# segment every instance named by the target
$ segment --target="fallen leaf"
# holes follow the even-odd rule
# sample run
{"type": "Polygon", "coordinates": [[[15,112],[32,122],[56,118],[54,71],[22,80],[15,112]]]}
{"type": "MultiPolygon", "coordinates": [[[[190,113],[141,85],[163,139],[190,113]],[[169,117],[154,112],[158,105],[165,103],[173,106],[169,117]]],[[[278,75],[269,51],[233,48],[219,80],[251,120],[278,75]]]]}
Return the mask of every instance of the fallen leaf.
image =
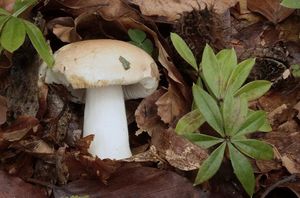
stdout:
{"type": "Polygon", "coordinates": [[[48,29],[50,29],[61,41],[69,43],[74,42],[81,40],[81,39],[80,35],[77,34],[75,25],[76,23],[77,22],[72,19],[74,18],[68,17],[58,17],[48,22],[47,25],[48,29]]]}
{"type": "Polygon", "coordinates": [[[4,124],[6,122],[7,114],[7,105],[6,98],[0,95],[0,125],[4,124]]]}
{"type": "Polygon", "coordinates": [[[207,150],[193,144],[189,141],[179,136],[171,129],[167,130],[163,129],[157,129],[153,134],[151,141],[152,145],[156,148],[160,157],[168,162],[172,166],[185,171],[198,169],[202,163],[208,156],[207,150]]]}
{"type": "Polygon", "coordinates": [[[133,197],[164,198],[162,197],[184,198],[205,197],[205,194],[199,188],[193,187],[192,183],[185,178],[173,172],[146,167],[135,167],[131,168],[121,168],[111,176],[107,185],[103,185],[101,182],[94,180],[78,180],[70,183],[60,188],[54,188],[54,197],[63,197],[75,195],[82,196],[89,196],[90,198],[103,197],[121,197],[126,198],[133,197]]]}
{"type": "Polygon", "coordinates": [[[222,14],[228,9],[233,6],[237,3],[237,0],[223,0],[221,1],[207,0],[154,0],[150,1],[134,0],[129,0],[127,1],[133,4],[138,5],[143,15],[150,16],[154,17],[159,19],[159,21],[165,21],[170,22],[174,21],[179,18],[181,13],[190,11],[194,9],[203,9],[206,7],[212,7],[217,13],[222,14]]]}
{"type": "Polygon", "coordinates": [[[24,182],[24,181],[17,177],[10,176],[6,173],[4,171],[0,171],[0,197],[6,198],[10,197],[19,198],[29,198],[33,197],[38,198],[45,198],[47,197],[45,192],[37,187],[28,183],[24,182]]]}
{"type": "Polygon", "coordinates": [[[178,120],[190,110],[190,105],[185,99],[183,95],[182,96],[180,91],[179,93],[178,90],[177,86],[174,82],[170,81],[169,80],[169,84],[168,91],[156,101],[156,102],[158,114],[161,118],[163,122],[175,128],[175,126],[178,120]]]}
{"type": "Polygon", "coordinates": [[[137,132],[139,134],[144,131],[148,133],[151,137],[153,130],[155,130],[159,124],[160,126],[161,124],[161,120],[157,113],[157,106],[155,103],[165,92],[165,90],[161,89],[160,89],[156,91],[151,95],[142,100],[135,112],[136,122],[139,129],[137,132]]]}
{"type": "Polygon", "coordinates": [[[14,5],[16,0],[1,0],[0,3],[0,7],[10,12],[12,12],[13,8],[14,5]]]}
{"type": "Polygon", "coordinates": [[[291,9],[281,6],[280,3],[282,1],[278,0],[248,0],[247,3],[248,9],[252,11],[257,12],[261,14],[267,18],[267,19],[275,24],[276,24],[282,21],[287,18],[287,17],[293,13],[294,9],[291,9]]]}

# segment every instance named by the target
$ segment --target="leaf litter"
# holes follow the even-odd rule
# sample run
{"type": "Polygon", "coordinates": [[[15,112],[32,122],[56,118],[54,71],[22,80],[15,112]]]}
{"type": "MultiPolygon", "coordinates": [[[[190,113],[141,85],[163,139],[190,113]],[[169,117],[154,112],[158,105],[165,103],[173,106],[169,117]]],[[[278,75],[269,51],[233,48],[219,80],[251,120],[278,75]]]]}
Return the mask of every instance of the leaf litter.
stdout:
{"type": "MultiPolygon", "coordinates": [[[[54,51],[66,43],[95,38],[110,38],[129,41],[128,30],[133,28],[142,30],[153,43],[155,49],[154,56],[160,65],[161,81],[159,90],[145,99],[136,101],[135,109],[131,108],[129,114],[135,116],[135,120],[130,122],[130,133],[138,137],[134,143],[139,153],[126,160],[117,161],[92,157],[87,151],[93,136],[81,138],[83,105],[73,103],[67,90],[61,87],[37,84],[39,61],[34,59],[31,45],[25,45],[13,55],[5,54],[6,60],[1,58],[0,79],[0,130],[1,168],[6,172],[1,172],[1,180],[9,183],[2,192],[14,192],[13,197],[35,192],[36,197],[50,196],[59,197],[77,195],[95,197],[109,197],[121,194],[128,197],[135,195],[153,197],[222,197],[225,193],[229,198],[231,192],[236,192],[235,197],[245,197],[244,193],[232,174],[232,170],[226,166],[209,182],[201,186],[193,187],[192,182],[195,175],[195,171],[208,156],[208,151],[191,143],[174,132],[176,124],[180,118],[192,109],[191,84],[195,78],[195,72],[188,70],[184,61],[180,59],[171,45],[169,37],[170,31],[175,31],[185,39],[196,55],[201,56],[206,41],[215,49],[235,47],[239,59],[258,57],[250,79],[265,79],[273,81],[273,88],[269,93],[251,104],[254,108],[266,110],[272,125],[272,132],[253,134],[254,137],[268,142],[274,146],[276,157],[271,161],[252,161],[256,171],[256,196],[271,194],[285,187],[299,196],[299,184],[298,177],[300,169],[299,160],[299,113],[299,80],[290,75],[283,76],[292,64],[299,64],[299,33],[294,26],[298,26],[299,12],[281,7],[278,0],[248,1],[231,1],[227,0],[217,1],[118,1],[95,0],[83,1],[76,0],[64,1],[50,1],[39,4],[33,8],[32,13],[40,12],[43,16],[45,33],[54,51]],[[292,180],[283,180],[291,175],[296,175],[292,180]],[[228,188],[224,189],[220,187],[229,181],[228,188]],[[197,30],[194,25],[208,28],[197,30]],[[241,5],[248,5],[243,11],[241,5]],[[224,179],[219,174],[227,175],[224,179]],[[237,186],[235,191],[231,184],[237,186]]],[[[14,1],[3,1],[1,7],[10,11],[14,1]]]]}

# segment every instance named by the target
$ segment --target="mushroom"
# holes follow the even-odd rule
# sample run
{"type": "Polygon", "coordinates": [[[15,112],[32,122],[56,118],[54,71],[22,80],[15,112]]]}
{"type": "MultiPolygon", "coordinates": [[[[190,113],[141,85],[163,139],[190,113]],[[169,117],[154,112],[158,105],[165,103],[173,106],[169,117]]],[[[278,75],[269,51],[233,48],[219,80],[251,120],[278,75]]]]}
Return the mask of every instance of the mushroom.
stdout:
{"type": "Polygon", "coordinates": [[[146,97],[151,94],[157,89],[159,78],[159,72],[157,66],[151,56],[141,49],[129,43],[117,40],[103,39],[97,40],[89,40],[72,43],[64,46],[57,51],[54,55],[55,63],[52,68],[47,68],[45,63],[41,64],[40,75],[44,76],[44,81],[48,84],[54,83],[63,85],[76,95],[85,89],[85,102],[83,136],[94,134],[94,140],[89,148],[89,152],[102,158],[119,159],[130,157],[132,155],[130,149],[124,99],[134,99],[146,97]]]}

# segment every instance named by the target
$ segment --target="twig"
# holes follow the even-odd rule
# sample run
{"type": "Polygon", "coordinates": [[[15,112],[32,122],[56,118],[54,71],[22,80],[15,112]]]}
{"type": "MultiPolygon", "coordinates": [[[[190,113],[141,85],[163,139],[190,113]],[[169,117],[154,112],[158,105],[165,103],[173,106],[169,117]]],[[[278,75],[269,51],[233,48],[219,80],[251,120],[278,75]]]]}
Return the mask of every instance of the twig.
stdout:
{"type": "Polygon", "coordinates": [[[270,192],[280,185],[287,182],[295,181],[296,179],[296,175],[294,174],[291,175],[279,181],[267,188],[263,194],[262,193],[261,198],[265,198],[270,192]]]}

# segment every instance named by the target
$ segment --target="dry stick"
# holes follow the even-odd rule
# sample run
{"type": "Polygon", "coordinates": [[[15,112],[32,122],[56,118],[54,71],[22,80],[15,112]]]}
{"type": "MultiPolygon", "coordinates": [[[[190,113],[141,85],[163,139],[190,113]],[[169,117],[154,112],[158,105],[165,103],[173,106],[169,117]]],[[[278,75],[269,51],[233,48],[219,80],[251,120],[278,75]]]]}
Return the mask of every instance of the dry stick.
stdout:
{"type": "Polygon", "coordinates": [[[261,198],[265,198],[270,192],[280,185],[287,182],[295,181],[296,179],[296,175],[294,174],[291,175],[279,181],[267,188],[263,194],[262,194],[261,198]]]}

